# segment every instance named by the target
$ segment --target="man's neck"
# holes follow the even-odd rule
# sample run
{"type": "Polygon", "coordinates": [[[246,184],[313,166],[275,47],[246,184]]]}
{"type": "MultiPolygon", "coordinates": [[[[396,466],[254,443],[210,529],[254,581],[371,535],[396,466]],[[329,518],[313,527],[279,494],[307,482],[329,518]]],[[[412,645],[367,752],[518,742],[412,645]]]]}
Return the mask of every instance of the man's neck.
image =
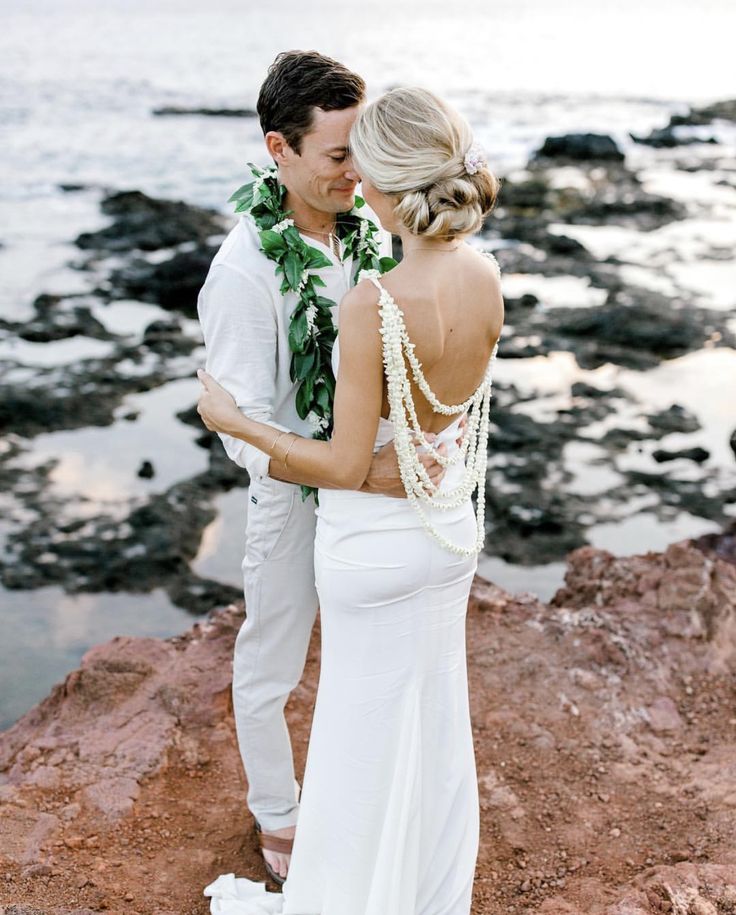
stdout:
{"type": "Polygon", "coordinates": [[[297,195],[287,191],[285,202],[285,209],[291,211],[291,217],[298,228],[303,231],[326,234],[334,230],[337,214],[318,210],[306,203],[297,195]]]}

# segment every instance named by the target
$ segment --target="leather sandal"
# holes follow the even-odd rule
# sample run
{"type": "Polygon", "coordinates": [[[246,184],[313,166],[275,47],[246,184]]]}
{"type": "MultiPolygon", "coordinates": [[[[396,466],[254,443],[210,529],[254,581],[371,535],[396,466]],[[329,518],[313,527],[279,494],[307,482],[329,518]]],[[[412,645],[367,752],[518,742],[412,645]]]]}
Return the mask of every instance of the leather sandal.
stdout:
{"type": "MultiPolygon", "coordinates": [[[[255,819],[255,828],[260,848],[269,850],[285,854],[291,854],[293,846],[294,838],[281,837],[263,833],[262,827],[259,822],[255,819]]],[[[264,862],[265,868],[270,878],[279,885],[283,885],[287,878],[283,877],[274,870],[264,856],[264,862]]]]}

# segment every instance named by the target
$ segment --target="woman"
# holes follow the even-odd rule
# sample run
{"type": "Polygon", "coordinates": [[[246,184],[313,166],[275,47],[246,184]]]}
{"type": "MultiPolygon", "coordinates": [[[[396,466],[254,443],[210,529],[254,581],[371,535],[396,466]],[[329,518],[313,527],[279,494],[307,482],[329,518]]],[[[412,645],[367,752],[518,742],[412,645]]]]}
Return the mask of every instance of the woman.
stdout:
{"type": "Polygon", "coordinates": [[[498,186],[463,119],[429,91],[397,88],[375,101],[358,117],[351,133],[351,151],[367,202],[386,229],[401,236],[404,260],[381,280],[367,275],[340,302],[339,338],[332,355],[337,378],[332,439],[327,442],[305,439],[244,417],[226,391],[203,371],[199,410],[207,427],[241,438],[312,479],[321,479],[315,552],[316,585],[320,597],[322,664],[291,864],[282,895],[267,893],[263,884],[224,875],[206,888],[213,913],[307,915],[469,915],[479,830],[478,793],[469,710],[465,650],[465,621],[469,592],[483,538],[483,502],[491,368],[504,318],[497,264],[465,243],[493,206],[498,186]],[[407,500],[359,492],[375,450],[394,437],[407,500]],[[416,436],[448,466],[438,488],[423,473],[415,446],[416,436]],[[462,416],[469,416],[461,446],[456,440],[462,416]],[[479,487],[477,517],[469,496],[479,487]]]}

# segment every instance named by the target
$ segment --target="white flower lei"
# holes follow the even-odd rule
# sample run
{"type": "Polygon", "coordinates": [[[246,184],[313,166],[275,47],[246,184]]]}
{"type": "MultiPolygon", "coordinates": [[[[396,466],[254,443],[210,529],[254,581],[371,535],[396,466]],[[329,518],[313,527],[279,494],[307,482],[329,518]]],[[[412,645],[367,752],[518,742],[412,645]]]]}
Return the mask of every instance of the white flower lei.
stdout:
{"type": "Polygon", "coordinates": [[[359,277],[371,280],[380,291],[379,307],[382,323],[383,356],[390,410],[390,420],[394,427],[394,444],[398,460],[400,476],[410,502],[418,514],[426,530],[445,548],[461,556],[469,557],[481,552],[485,539],[485,484],[492,384],[492,369],[498,350],[498,343],[493,348],[483,380],[473,395],[461,404],[447,405],[440,402],[429,386],[406,330],[402,312],[390,294],[378,281],[378,271],[365,269],[359,277]],[[419,424],[412,395],[407,362],[417,385],[436,412],[446,415],[468,414],[468,422],[462,444],[451,458],[443,456],[426,437],[419,424]],[[478,491],[476,517],[476,541],[472,547],[467,548],[449,541],[432,525],[423,506],[440,510],[449,510],[459,506],[469,499],[476,487],[478,491]],[[446,467],[465,459],[465,471],[459,484],[451,490],[443,491],[431,481],[419,457],[415,436],[437,462],[446,467]]]}

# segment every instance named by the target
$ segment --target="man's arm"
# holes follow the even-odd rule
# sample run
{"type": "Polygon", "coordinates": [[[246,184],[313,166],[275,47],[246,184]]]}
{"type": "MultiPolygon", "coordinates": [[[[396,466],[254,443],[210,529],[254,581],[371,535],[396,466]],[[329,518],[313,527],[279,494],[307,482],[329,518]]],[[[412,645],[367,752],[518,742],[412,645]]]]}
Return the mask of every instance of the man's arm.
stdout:
{"type": "MultiPolygon", "coordinates": [[[[206,370],[231,393],[240,411],[263,421],[272,422],[276,383],[277,326],[274,307],[267,290],[241,270],[228,264],[218,264],[211,269],[198,298],[198,312],[206,349],[206,370]]],[[[245,468],[252,479],[268,475],[268,457],[248,443],[223,433],[218,433],[227,454],[238,465],[245,468]]]]}
{"type": "Polygon", "coordinates": [[[333,436],[329,441],[314,440],[292,434],[279,446],[280,435],[277,427],[252,419],[239,411],[231,395],[205,372],[198,372],[205,389],[200,396],[198,409],[208,428],[222,430],[252,444],[269,455],[278,450],[280,459],[304,479],[316,479],[339,489],[359,490],[366,481],[373,458],[373,445],[380,415],[383,390],[383,367],[381,339],[379,333],[380,321],[373,288],[367,284],[361,284],[346,295],[341,304],[341,348],[342,358],[336,387],[333,436]]]}
{"type": "MultiPolygon", "coordinates": [[[[369,283],[361,283],[346,295],[340,304],[341,351],[343,356],[336,385],[333,436],[328,442],[292,435],[285,440],[290,443],[285,450],[278,450],[279,457],[299,474],[311,479],[318,479],[342,489],[359,489],[366,479],[373,456],[373,446],[380,415],[383,385],[383,367],[379,317],[375,293],[369,283]]],[[[277,428],[242,414],[231,395],[204,371],[198,374],[206,389],[200,396],[198,409],[208,427],[222,431],[248,442],[270,455],[276,452],[277,428]]]]}

